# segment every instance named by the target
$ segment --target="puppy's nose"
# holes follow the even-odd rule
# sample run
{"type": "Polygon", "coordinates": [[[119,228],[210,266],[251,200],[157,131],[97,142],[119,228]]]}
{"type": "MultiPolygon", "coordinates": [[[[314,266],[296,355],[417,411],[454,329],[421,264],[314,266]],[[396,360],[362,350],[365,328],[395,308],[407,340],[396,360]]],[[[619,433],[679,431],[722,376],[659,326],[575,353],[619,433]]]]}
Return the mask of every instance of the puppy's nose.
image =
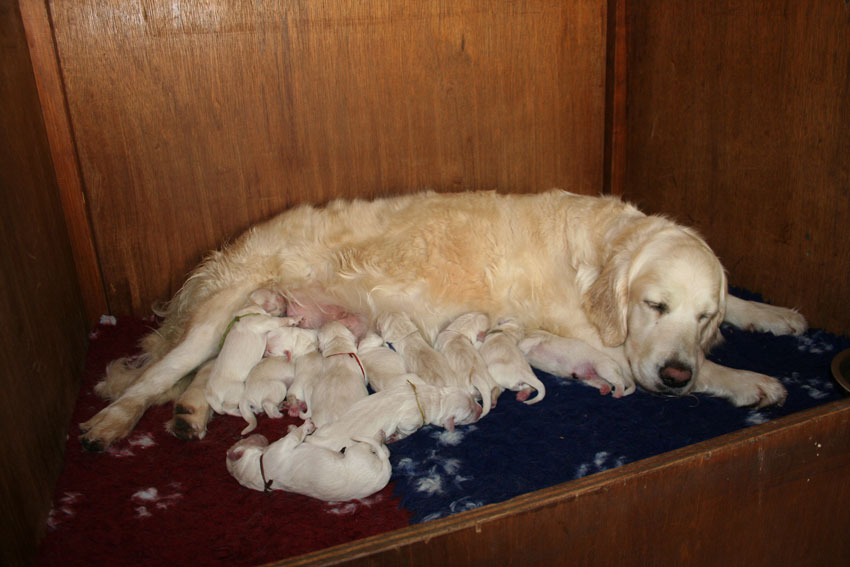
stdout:
{"type": "Polygon", "coordinates": [[[691,380],[692,374],[691,368],[685,364],[678,361],[668,361],[659,371],[659,375],[663,384],[668,387],[673,388],[682,388],[691,380]]]}

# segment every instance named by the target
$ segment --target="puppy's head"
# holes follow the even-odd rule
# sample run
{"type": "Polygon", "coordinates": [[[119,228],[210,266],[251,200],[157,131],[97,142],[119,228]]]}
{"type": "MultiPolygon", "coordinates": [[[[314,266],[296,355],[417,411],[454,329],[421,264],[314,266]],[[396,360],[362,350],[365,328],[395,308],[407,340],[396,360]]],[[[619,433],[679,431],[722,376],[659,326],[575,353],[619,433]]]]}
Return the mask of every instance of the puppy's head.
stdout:
{"type": "Polygon", "coordinates": [[[599,330],[604,343],[609,346],[622,346],[635,380],[648,391],[682,396],[692,390],[704,356],[704,352],[714,341],[725,312],[726,276],[719,261],[704,241],[691,231],[677,227],[670,227],[657,232],[634,248],[614,254],[584,298],[586,311],[599,330]]]}
{"type": "Polygon", "coordinates": [[[447,326],[446,330],[457,332],[469,339],[473,344],[483,339],[484,334],[487,330],[490,323],[489,318],[486,314],[478,312],[469,312],[458,317],[447,326]]]}
{"type": "Polygon", "coordinates": [[[226,454],[226,467],[229,473],[245,487],[263,491],[264,487],[258,463],[259,458],[269,444],[268,438],[257,433],[239,441],[229,448],[226,454]]]}
{"type": "Polygon", "coordinates": [[[355,338],[352,332],[344,325],[338,321],[333,321],[324,324],[319,330],[317,335],[319,348],[325,356],[342,352],[353,352],[356,350],[355,343],[355,338]]]}
{"type": "Polygon", "coordinates": [[[457,387],[441,387],[439,391],[439,410],[436,419],[430,422],[451,431],[455,430],[455,426],[470,424],[476,422],[480,417],[483,410],[471,394],[457,387]]]}
{"type": "Polygon", "coordinates": [[[397,341],[410,334],[419,330],[405,313],[397,312],[385,312],[378,316],[376,323],[378,331],[384,340],[391,343],[397,341]]]}

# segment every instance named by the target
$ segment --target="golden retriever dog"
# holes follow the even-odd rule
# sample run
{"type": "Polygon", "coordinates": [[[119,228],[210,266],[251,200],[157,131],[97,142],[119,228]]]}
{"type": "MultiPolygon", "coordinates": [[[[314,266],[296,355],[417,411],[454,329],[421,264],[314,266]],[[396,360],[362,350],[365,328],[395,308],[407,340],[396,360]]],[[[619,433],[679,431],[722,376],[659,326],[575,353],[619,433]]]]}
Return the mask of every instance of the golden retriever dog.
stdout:
{"type": "Polygon", "coordinates": [[[728,297],[726,277],[718,258],[696,233],[660,216],[649,216],[616,198],[584,196],[556,190],[535,194],[506,195],[488,191],[447,194],[427,192],[376,200],[337,200],[322,207],[298,206],[248,230],[227,248],[212,254],[198,267],[163,311],[163,326],[144,341],[145,355],[138,367],[126,369],[135,379],[105,408],[81,425],[83,446],[97,451],[128,435],[145,410],[194,369],[215,355],[227,324],[253,291],[265,288],[281,292],[292,305],[350,318],[371,330],[379,314],[405,312],[431,342],[445,325],[464,312],[481,311],[494,320],[514,315],[524,327],[582,341],[590,347],[589,365],[612,360],[619,376],[601,376],[612,384],[621,382],[623,395],[633,389],[635,382],[649,391],[677,395],[700,391],[724,397],[736,404],[768,404],[781,402],[786,392],[779,382],[767,376],[725,368],[706,360],[704,352],[717,338],[719,325],[725,318],[741,327],[776,333],[800,333],[806,328],[805,319],[793,310],[728,297]]]}

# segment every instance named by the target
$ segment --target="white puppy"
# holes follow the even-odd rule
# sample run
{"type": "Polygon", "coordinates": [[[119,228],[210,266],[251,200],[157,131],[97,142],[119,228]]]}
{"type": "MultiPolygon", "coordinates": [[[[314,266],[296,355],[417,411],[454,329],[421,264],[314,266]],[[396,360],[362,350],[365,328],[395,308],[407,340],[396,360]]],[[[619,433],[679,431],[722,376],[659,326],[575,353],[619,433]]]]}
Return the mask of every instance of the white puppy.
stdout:
{"type": "Polygon", "coordinates": [[[489,317],[485,314],[477,312],[469,312],[458,317],[439,333],[435,341],[435,349],[444,355],[453,371],[454,377],[456,381],[455,385],[479,397],[482,401],[483,415],[487,415],[491,409],[493,393],[497,388],[497,384],[490,375],[485,362],[481,356],[476,345],[480,344],[490,324],[489,317]]]}
{"type": "Polygon", "coordinates": [[[394,440],[406,437],[425,425],[435,425],[453,431],[455,426],[473,423],[481,417],[482,409],[468,392],[456,387],[438,387],[422,383],[411,382],[383,390],[357,402],[337,421],[319,428],[306,439],[307,443],[320,445],[335,451],[351,446],[357,439],[394,440]]]}
{"type": "Polygon", "coordinates": [[[452,386],[457,384],[454,373],[445,356],[433,348],[425,339],[418,328],[405,313],[397,312],[388,312],[379,316],[377,320],[377,327],[380,334],[391,347],[402,356],[408,371],[415,374],[427,383],[438,386],[452,386]]]}
{"type": "Polygon", "coordinates": [[[497,324],[489,330],[483,342],[479,348],[479,352],[486,363],[492,378],[501,388],[517,392],[516,399],[527,404],[539,403],[545,396],[546,392],[545,387],[535,375],[524,354],[517,345],[524,335],[524,330],[516,318],[508,317],[499,320],[497,324]],[[529,399],[533,389],[537,391],[536,397],[529,399]]]}
{"type": "Polygon", "coordinates": [[[366,385],[366,375],[357,355],[354,334],[337,320],[322,326],[318,333],[319,348],[322,354],[322,367],[321,376],[317,379],[307,381],[303,388],[303,400],[307,405],[308,410],[300,415],[304,419],[311,418],[317,427],[333,422],[346,412],[350,406],[359,400],[368,396],[366,385]]]}
{"type": "Polygon", "coordinates": [[[416,375],[408,372],[403,357],[397,352],[386,346],[384,339],[370,330],[358,345],[358,355],[365,370],[369,385],[376,393],[389,388],[405,385],[409,382],[416,384],[425,383],[416,375]]]}
{"type": "Polygon", "coordinates": [[[391,476],[391,467],[388,448],[371,439],[365,439],[350,446],[343,453],[312,444],[303,443],[304,438],[315,426],[308,421],[271,445],[263,435],[252,435],[236,443],[227,452],[226,466],[231,475],[243,486],[258,491],[281,490],[300,494],[326,501],[344,501],[368,497],[386,486],[391,476]]]}
{"type": "Polygon", "coordinates": [[[240,413],[249,425],[241,432],[243,436],[256,428],[257,422],[255,414],[264,411],[268,417],[277,418],[282,416],[279,407],[286,397],[288,388],[292,386],[295,376],[295,359],[317,349],[318,344],[316,331],[297,327],[281,327],[270,332],[267,338],[265,357],[255,365],[247,377],[244,390],[239,405],[240,413]]]}
{"type": "Polygon", "coordinates": [[[632,393],[635,388],[634,382],[624,376],[616,362],[580,340],[561,337],[541,330],[536,330],[529,333],[519,342],[518,346],[532,366],[556,376],[577,379],[597,389],[604,395],[610,393],[617,398],[632,393]]]}
{"type": "Polygon", "coordinates": [[[223,338],[221,349],[215,362],[205,390],[206,398],[212,409],[221,414],[240,415],[238,405],[243,393],[245,380],[253,367],[262,359],[265,351],[267,335],[272,330],[285,326],[291,326],[298,323],[292,318],[271,316],[256,305],[241,309],[235,313],[230,327],[223,338]]]}

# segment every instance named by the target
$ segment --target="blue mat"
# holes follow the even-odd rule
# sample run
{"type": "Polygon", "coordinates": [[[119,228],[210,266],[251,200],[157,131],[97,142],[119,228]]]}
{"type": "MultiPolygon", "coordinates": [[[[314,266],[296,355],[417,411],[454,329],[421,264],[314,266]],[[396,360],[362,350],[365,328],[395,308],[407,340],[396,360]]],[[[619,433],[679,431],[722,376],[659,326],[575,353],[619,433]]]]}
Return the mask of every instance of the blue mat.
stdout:
{"type": "MultiPolygon", "coordinates": [[[[789,392],[784,406],[759,409],[736,408],[724,400],[702,395],[679,398],[660,397],[640,390],[630,396],[619,399],[600,395],[595,388],[537,371],[548,392],[542,402],[529,406],[516,401],[512,392],[504,392],[492,412],[476,424],[457,428],[453,433],[431,425],[390,446],[397,495],[413,515],[411,523],[424,522],[496,502],[649,457],[842,398],[846,394],[830,377],[830,361],[839,351],[850,347],[850,339],[813,329],[799,337],[747,332],[725,324],[721,330],[726,340],[712,351],[708,359],[726,366],[760,372],[780,379],[789,392]]],[[[759,297],[736,290],[735,294],[751,300],[759,297]]]]}

